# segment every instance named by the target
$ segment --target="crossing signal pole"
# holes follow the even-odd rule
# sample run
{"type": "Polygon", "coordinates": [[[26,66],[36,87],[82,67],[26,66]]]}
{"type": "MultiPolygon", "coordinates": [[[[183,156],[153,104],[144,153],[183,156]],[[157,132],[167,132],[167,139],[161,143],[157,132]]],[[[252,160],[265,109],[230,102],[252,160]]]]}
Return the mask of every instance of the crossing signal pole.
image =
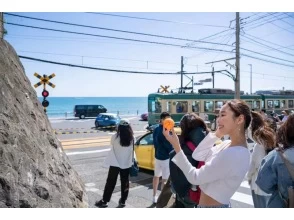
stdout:
{"type": "Polygon", "coordinates": [[[46,109],[49,105],[49,101],[45,99],[49,96],[49,92],[46,89],[46,84],[47,84],[53,88],[55,88],[55,85],[48,81],[51,79],[54,77],[55,77],[55,75],[54,73],[49,76],[45,75],[43,75],[43,77],[36,73],[33,75],[40,79],[40,82],[39,82],[33,86],[36,88],[41,85],[43,84],[44,87],[42,93],[43,98],[42,105],[44,107],[44,111],[46,114],[47,110],[46,109]]]}
{"type": "Polygon", "coordinates": [[[236,99],[240,99],[240,23],[239,12],[236,12],[236,66],[236,71],[235,88],[235,97],[236,99]]]}

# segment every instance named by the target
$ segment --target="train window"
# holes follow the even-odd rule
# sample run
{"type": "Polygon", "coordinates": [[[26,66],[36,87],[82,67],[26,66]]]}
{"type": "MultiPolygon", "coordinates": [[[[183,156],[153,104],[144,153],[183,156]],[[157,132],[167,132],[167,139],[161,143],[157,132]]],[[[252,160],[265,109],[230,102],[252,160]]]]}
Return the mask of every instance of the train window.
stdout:
{"type": "Polygon", "coordinates": [[[166,111],[170,113],[171,113],[171,101],[167,101],[166,104],[166,111]]]}
{"type": "Polygon", "coordinates": [[[187,113],[188,111],[188,102],[186,101],[177,101],[176,104],[176,113],[187,113]]]}
{"type": "Polygon", "coordinates": [[[294,101],[292,100],[288,100],[288,108],[294,108],[294,101]]]}
{"type": "Polygon", "coordinates": [[[213,101],[204,101],[204,112],[213,112],[213,101]]]}
{"type": "Polygon", "coordinates": [[[246,102],[250,109],[252,109],[252,101],[246,101],[246,102]]]}
{"type": "Polygon", "coordinates": [[[267,108],[272,109],[273,107],[273,101],[272,100],[268,100],[267,103],[267,108]]]}
{"type": "Polygon", "coordinates": [[[155,100],[149,100],[149,104],[151,101],[151,105],[149,105],[150,109],[148,110],[151,111],[153,113],[161,113],[161,104],[158,100],[154,101],[155,100]]]}
{"type": "Polygon", "coordinates": [[[224,104],[224,102],[222,101],[215,101],[215,109],[220,109],[224,104]]]}
{"type": "Polygon", "coordinates": [[[260,101],[253,101],[253,109],[260,109],[260,101]]]}
{"type": "Polygon", "coordinates": [[[284,108],[286,108],[286,103],[285,105],[286,101],[285,100],[281,100],[281,106],[279,107],[284,108]]]}
{"type": "Polygon", "coordinates": [[[280,108],[280,101],[278,100],[274,100],[274,108],[280,108]]]}
{"type": "Polygon", "coordinates": [[[199,112],[199,106],[200,102],[198,101],[192,101],[192,111],[195,112],[199,112]]]}

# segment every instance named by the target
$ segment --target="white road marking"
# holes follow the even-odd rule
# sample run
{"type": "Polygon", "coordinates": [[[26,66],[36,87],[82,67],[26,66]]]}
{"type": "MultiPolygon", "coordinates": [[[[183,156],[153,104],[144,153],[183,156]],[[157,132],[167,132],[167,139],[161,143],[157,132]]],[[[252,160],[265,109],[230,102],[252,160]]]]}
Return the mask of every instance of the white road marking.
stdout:
{"type": "Polygon", "coordinates": [[[236,193],[232,196],[231,200],[232,200],[248,204],[253,206],[254,204],[253,205],[253,200],[251,195],[243,194],[245,193],[235,192],[236,193]]]}
{"type": "Polygon", "coordinates": [[[65,154],[69,155],[75,155],[88,154],[97,153],[110,151],[110,149],[103,149],[101,150],[87,151],[73,152],[69,152],[65,154]]]}
{"type": "Polygon", "coordinates": [[[249,186],[248,181],[243,181],[240,186],[246,188],[250,189],[250,184],[249,186]]]}

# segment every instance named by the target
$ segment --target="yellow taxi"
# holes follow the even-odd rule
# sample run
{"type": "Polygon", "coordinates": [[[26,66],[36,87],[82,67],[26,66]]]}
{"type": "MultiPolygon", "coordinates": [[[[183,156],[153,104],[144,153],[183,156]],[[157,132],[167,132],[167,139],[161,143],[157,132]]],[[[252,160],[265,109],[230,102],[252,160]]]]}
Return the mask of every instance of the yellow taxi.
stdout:
{"type": "MultiPolygon", "coordinates": [[[[138,164],[139,167],[144,169],[153,170],[154,170],[155,152],[153,141],[153,130],[151,130],[149,131],[137,139],[136,143],[135,144],[135,149],[136,157],[138,164]]],[[[181,133],[181,129],[179,127],[175,127],[175,131],[178,135],[181,133]]]]}

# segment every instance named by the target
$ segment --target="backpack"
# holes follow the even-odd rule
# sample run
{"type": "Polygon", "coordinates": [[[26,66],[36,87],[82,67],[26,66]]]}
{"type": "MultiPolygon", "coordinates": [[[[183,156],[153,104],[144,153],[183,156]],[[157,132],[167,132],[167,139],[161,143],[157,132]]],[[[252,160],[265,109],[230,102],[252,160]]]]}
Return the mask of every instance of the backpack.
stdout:
{"type": "MultiPolygon", "coordinates": [[[[175,164],[170,160],[170,175],[173,189],[176,191],[176,207],[191,208],[196,206],[199,202],[201,190],[200,190],[199,186],[194,185],[190,184],[181,169],[175,164]]],[[[204,165],[204,162],[197,161],[192,158],[192,154],[196,147],[191,141],[189,141],[184,144],[182,144],[182,149],[187,158],[192,165],[193,166],[199,168],[203,165],[204,165]]],[[[173,151],[171,155],[172,158],[175,154],[173,151]]]]}
{"type": "MultiPolygon", "coordinates": [[[[294,169],[290,162],[286,159],[283,153],[284,152],[278,151],[289,173],[292,180],[292,186],[288,186],[288,200],[285,200],[282,196],[282,198],[285,203],[287,208],[294,208],[294,184],[293,186],[294,180],[294,169]]],[[[281,193],[280,194],[281,196],[281,193]]]]}

